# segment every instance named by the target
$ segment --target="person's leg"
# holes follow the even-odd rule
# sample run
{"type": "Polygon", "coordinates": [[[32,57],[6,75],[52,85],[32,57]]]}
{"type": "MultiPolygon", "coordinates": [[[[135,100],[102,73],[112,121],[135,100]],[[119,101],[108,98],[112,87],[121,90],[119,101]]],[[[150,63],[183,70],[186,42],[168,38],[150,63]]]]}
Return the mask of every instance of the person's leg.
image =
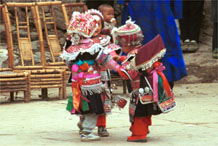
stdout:
{"type": "Polygon", "coordinates": [[[188,39],[189,39],[189,29],[190,23],[189,10],[190,12],[189,8],[189,4],[188,1],[183,1],[183,15],[182,19],[179,19],[179,20],[180,36],[183,42],[188,39]]]}
{"type": "Polygon", "coordinates": [[[218,59],[218,44],[217,39],[218,41],[218,25],[217,27],[218,23],[213,23],[213,38],[212,42],[213,40],[212,45],[212,57],[216,59],[218,59]]]}
{"type": "Polygon", "coordinates": [[[132,135],[127,138],[127,141],[132,142],[145,142],[148,140],[146,139],[148,132],[148,126],[152,125],[151,124],[151,116],[146,116],[148,117],[136,117],[134,118],[134,122],[131,126],[131,129],[132,135]]]}
{"type": "Polygon", "coordinates": [[[86,115],[82,115],[84,116],[84,120],[82,125],[83,129],[82,131],[87,133],[91,133],[92,131],[92,129],[94,129],[96,125],[97,115],[95,114],[84,114],[86,115]]]}
{"type": "Polygon", "coordinates": [[[203,14],[203,12],[204,0],[200,0],[196,1],[190,1],[190,6],[192,10],[191,12],[190,10],[190,33],[191,31],[190,36],[190,44],[188,50],[188,52],[194,52],[198,50],[199,48],[199,44],[198,46],[199,41],[199,37],[200,33],[201,25],[203,14]]]}
{"type": "Polygon", "coordinates": [[[203,10],[204,4],[204,0],[199,0],[197,1],[190,1],[189,4],[191,10],[189,15],[191,19],[190,20],[190,33],[191,31],[190,36],[190,40],[196,40],[194,41],[199,42],[199,39],[201,24],[203,16],[203,10]]]}
{"type": "Polygon", "coordinates": [[[80,134],[81,140],[82,141],[91,141],[100,140],[100,137],[93,134],[92,135],[92,130],[95,128],[97,119],[98,116],[95,114],[85,114],[84,116],[84,120],[82,124],[83,129],[81,135],[80,134]]]}
{"type": "Polygon", "coordinates": [[[96,125],[98,128],[98,135],[102,137],[106,137],[110,135],[109,134],[106,128],[106,115],[104,114],[102,115],[100,115],[98,116],[96,125]]]}
{"type": "Polygon", "coordinates": [[[149,126],[153,125],[152,124],[152,116],[151,115],[147,117],[148,119],[148,123],[147,121],[148,125],[148,133],[150,133],[149,126]]]}
{"type": "Polygon", "coordinates": [[[182,42],[181,43],[181,48],[183,52],[186,52],[188,49],[190,40],[189,36],[190,30],[190,18],[189,14],[190,8],[189,10],[189,5],[188,1],[183,1],[183,15],[182,19],[179,19],[180,36],[182,42]]]}
{"type": "Polygon", "coordinates": [[[98,115],[96,126],[99,127],[106,127],[106,115],[104,114],[102,115],[98,115]]]}
{"type": "Polygon", "coordinates": [[[80,135],[83,129],[82,124],[84,120],[84,116],[82,114],[79,118],[79,123],[78,121],[77,125],[79,129],[79,130],[80,135]]]}

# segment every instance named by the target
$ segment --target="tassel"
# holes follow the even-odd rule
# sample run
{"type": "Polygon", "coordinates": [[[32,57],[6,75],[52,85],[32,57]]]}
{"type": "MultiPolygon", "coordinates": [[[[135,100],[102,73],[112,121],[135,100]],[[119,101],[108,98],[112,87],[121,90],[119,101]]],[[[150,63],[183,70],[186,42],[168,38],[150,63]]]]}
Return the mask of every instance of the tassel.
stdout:
{"type": "Polygon", "coordinates": [[[172,97],[172,94],[171,89],[168,82],[167,78],[165,76],[162,71],[164,69],[159,69],[163,67],[162,63],[158,61],[153,64],[153,65],[155,69],[156,70],[158,75],[160,75],[161,79],[162,79],[163,85],[164,90],[168,96],[168,97],[172,97]]]}

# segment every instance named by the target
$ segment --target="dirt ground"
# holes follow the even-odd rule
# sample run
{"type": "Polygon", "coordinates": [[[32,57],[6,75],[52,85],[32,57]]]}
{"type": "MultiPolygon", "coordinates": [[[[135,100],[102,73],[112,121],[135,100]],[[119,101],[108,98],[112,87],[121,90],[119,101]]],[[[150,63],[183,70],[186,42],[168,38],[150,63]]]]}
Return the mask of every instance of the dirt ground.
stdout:
{"type": "Polygon", "coordinates": [[[217,59],[213,59],[212,56],[211,46],[207,44],[200,44],[200,47],[198,51],[194,53],[185,53],[183,54],[186,65],[188,76],[177,82],[178,84],[182,84],[191,83],[191,84],[196,83],[218,83],[218,61],[217,59]]]}
{"type": "MultiPolygon", "coordinates": [[[[57,91],[49,92],[50,100],[46,101],[40,100],[34,100],[28,103],[19,102],[2,104],[0,106],[0,113],[1,117],[0,124],[0,145],[3,146],[103,146],[101,145],[108,146],[138,146],[142,145],[157,146],[202,146],[206,145],[211,146],[218,146],[218,135],[217,131],[218,127],[218,111],[217,106],[218,96],[218,92],[216,87],[216,83],[208,83],[200,84],[196,83],[194,84],[177,84],[174,89],[177,105],[173,111],[167,114],[162,114],[157,116],[153,116],[152,121],[152,126],[149,127],[150,133],[147,137],[148,143],[131,143],[126,141],[127,137],[132,134],[129,130],[130,124],[128,114],[128,105],[123,109],[114,108],[111,115],[110,113],[107,117],[107,128],[110,134],[110,137],[101,138],[101,141],[83,143],[85,142],[80,142],[77,124],[79,117],[70,115],[66,110],[67,99],[63,100],[57,100],[52,97],[57,97],[57,91]]],[[[120,86],[116,92],[120,94],[122,93],[122,89],[120,86]]],[[[39,92],[35,91],[33,97],[36,98],[39,92]]],[[[97,128],[92,132],[97,133],[97,128]]],[[[122,95],[127,98],[129,96],[122,95]]],[[[70,88],[67,89],[70,93],[70,88]]]]}

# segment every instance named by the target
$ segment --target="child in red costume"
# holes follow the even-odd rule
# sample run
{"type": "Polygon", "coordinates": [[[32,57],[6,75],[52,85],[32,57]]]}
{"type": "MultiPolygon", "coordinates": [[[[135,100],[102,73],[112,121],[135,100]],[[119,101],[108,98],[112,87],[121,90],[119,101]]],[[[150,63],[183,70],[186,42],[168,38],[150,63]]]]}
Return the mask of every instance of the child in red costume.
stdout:
{"type": "Polygon", "coordinates": [[[109,109],[105,104],[105,100],[110,97],[108,97],[106,88],[101,80],[101,66],[109,69],[116,70],[122,76],[127,77],[122,72],[122,67],[115,62],[112,57],[109,53],[105,51],[103,46],[108,42],[107,36],[99,35],[101,31],[102,25],[101,20],[98,16],[94,16],[88,13],[84,13],[74,12],[70,21],[67,31],[68,35],[66,41],[61,57],[65,60],[68,66],[71,71],[72,91],[72,96],[69,97],[67,106],[67,110],[72,114],[81,115],[84,119],[82,125],[82,130],[80,136],[81,141],[89,141],[100,140],[99,136],[93,134],[93,129],[95,128],[97,119],[99,115],[106,114],[109,109]]]}
{"type": "Polygon", "coordinates": [[[175,107],[175,103],[172,92],[170,88],[169,84],[166,78],[162,72],[165,68],[159,60],[163,57],[166,51],[162,40],[159,34],[152,40],[143,46],[140,44],[143,39],[141,28],[133,22],[130,20],[126,21],[126,24],[120,27],[113,30],[114,34],[114,38],[116,38],[121,46],[123,51],[128,54],[126,55],[128,56],[119,58],[130,80],[130,91],[131,89],[130,98],[129,113],[131,125],[130,129],[133,134],[127,138],[127,141],[132,142],[147,142],[147,133],[149,132],[148,128],[151,124],[151,119],[152,115],[156,115],[162,113],[168,112],[175,107]]]}

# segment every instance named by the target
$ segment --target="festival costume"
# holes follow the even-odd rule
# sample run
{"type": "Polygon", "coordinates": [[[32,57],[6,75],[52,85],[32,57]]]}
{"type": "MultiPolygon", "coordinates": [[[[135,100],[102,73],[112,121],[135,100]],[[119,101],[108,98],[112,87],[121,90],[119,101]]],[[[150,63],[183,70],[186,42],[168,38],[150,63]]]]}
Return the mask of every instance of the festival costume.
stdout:
{"type": "Polygon", "coordinates": [[[103,46],[107,45],[110,39],[106,36],[99,35],[101,36],[92,37],[98,27],[97,21],[92,15],[88,14],[81,13],[75,12],[70,21],[69,26],[67,31],[68,35],[63,52],[61,56],[67,63],[72,73],[71,77],[72,85],[72,96],[68,99],[67,110],[72,114],[80,114],[84,115],[84,120],[82,126],[84,132],[88,133],[88,135],[81,134],[81,141],[94,140],[90,137],[94,137],[95,140],[99,138],[89,134],[95,126],[96,124],[97,115],[105,114],[109,110],[108,106],[104,106],[104,99],[107,99],[109,95],[106,93],[106,88],[102,82],[101,71],[101,67],[109,68],[117,71],[122,72],[120,66],[114,61],[109,53],[105,50],[103,46]]]}
{"type": "Polygon", "coordinates": [[[162,71],[164,70],[164,66],[158,61],[165,55],[166,51],[160,35],[158,35],[152,40],[143,46],[139,44],[143,37],[140,27],[130,20],[128,20],[125,25],[122,26],[115,30],[114,31],[114,35],[118,40],[121,44],[126,44],[130,46],[138,46],[129,51],[125,59],[122,63],[122,65],[126,70],[129,75],[131,86],[130,100],[129,109],[129,113],[131,125],[130,129],[133,134],[127,138],[127,141],[133,142],[143,142],[147,141],[146,138],[148,132],[148,128],[151,124],[151,116],[171,111],[176,105],[174,99],[172,91],[166,78],[162,71]]]}

